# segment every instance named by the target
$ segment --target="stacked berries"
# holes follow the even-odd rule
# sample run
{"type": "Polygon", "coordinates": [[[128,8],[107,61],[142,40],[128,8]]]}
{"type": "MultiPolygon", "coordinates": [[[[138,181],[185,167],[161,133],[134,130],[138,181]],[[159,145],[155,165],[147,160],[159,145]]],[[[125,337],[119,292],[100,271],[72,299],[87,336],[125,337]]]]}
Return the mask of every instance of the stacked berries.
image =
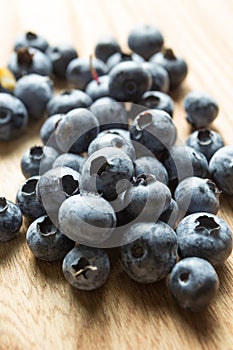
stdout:
{"type": "Polygon", "coordinates": [[[180,87],[188,72],[187,63],[171,49],[164,47],[164,39],[158,28],[148,25],[140,25],[132,30],[128,37],[129,53],[124,53],[116,40],[109,36],[101,38],[94,48],[96,58],[79,58],[75,49],[69,45],[49,46],[47,40],[31,32],[21,36],[15,41],[15,50],[10,59],[7,69],[0,69],[0,140],[11,140],[25,130],[28,119],[36,121],[48,115],[40,130],[42,145],[33,146],[22,155],[21,168],[26,179],[18,191],[15,204],[0,197],[0,241],[12,239],[21,227],[23,214],[30,224],[27,231],[26,242],[36,258],[50,261],[63,259],[63,274],[71,285],[79,289],[90,290],[100,287],[105,283],[110,271],[108,248],[119,247],[122,267],[130,278],[140,283],[153,283],[165,278],[170,274],[168,285],[172,294],[180,306],[195,311],[200,311],[209,305],[218,290],[219,282],[214,266],[223,264],[232,252],[232,233],[226,222],[217,215],[221,192],[233,195],[233,146],[225,146],[221,136],[209,128],[209,124],[217,117],[219,107],[213,98],[202,92],[191,92],[185,97],[184,104],[188,122],[195,128],[184,146],[177,143],[177,129],[173,120],[174,103],[168,93],[180,87]],[[53,95],[53,78],[66,80],[69,85],[69,89],[53,95]]]}

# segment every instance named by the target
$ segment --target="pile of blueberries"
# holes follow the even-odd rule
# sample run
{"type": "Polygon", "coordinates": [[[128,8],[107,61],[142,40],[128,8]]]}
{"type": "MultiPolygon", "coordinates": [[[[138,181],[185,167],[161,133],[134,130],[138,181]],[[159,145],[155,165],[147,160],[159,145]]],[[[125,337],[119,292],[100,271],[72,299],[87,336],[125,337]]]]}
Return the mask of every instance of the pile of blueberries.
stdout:
{"type": "Polygon", "coordinates": [[[172,118],[174,106],[173,100],[168,93],[180,87],[189,70],[184,59],[175,55],[173,50],[164,46],[164,39],[158,28],[150,25],[141,25],[134,28],[128,36],[129,53],[124,53],[116,40],[108,36],[101,38],[95,46],[95,57],[79,58],[75,48],[69,45],[50,46],[44,38],[30,31],[17,38],[7,68],[0,69],[0,139],[8,141],[16,138],[26,129],[28,119],[37,121],[47,115],[39,133],[43,145],[30,147],[21,158],[21,168],[26,180],[18,190],[15,205],[4,197],[0,197],[0,241],[6,241],[15,237],[21,226],[23,214],[30,224],[26,236],[27,244],[36,258],[48,261],[63,259],[63,273],[68,282],[77,289],[90,290],[102,287],[110,273],[109,248],[118,247],[122,267],[133,280],[142,283],[152,283],[168,277],[168,286],[179,306],[194,311],[201,311],[211,303],[219,288],[219,280],[214,267],[223,264],[232,252],[232,231],[224,220],[217,216],[220,194],[233,195],[233,146],[226,146],[218,133],[208,128],[218,113],[218,105],[213,98],[202,92],[191,92],[185,98],[184,103],[187,119],[194,130],[184,145],[177,142],[177,130],[172,118]],[[59,79],[67,82],[70,88],[54,95],[53,87],[59,79]]]}

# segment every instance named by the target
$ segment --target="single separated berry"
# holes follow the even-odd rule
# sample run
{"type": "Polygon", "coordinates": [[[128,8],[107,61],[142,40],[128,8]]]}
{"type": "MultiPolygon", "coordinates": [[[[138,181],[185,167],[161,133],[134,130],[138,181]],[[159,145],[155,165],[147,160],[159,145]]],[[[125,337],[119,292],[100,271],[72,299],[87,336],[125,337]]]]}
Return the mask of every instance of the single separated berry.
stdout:
{"type": "Polygon", "coordinates": [[[0,197],[0,242],[2,242],[14,239],[21,227],[22,223],[22,214],[20,208],[15,204],[8,200],[4,197],[0,197]]]}
{"type": "Polygon", "coordinates": [[[184,100],[184,107],[187,114],[187,120],[195,129],[205,128],[217,117],[219,109],[217,102],[213,98],[207,94],[202,92],[194,91],[187,94],[184,100]]]}
{"type": "Polygon", "coordinates": [[[49,261],[53,261],[63,259],[68,252],[74,247],[74,242],[64,235],[62,233],[58,228],[54,226],[49,217],[46,215],[38,218],[32,222],[27,231],[26,236],[26,240],[27,244],[35,257],[39,259],[49,261]]]}
{"type": "Polygon", "coordinates": [[[99,248],[95,248],[79,245],[71,250],[65,257],[63,261],[62,269],[65,277],[68,282],[74,287],[81,290],[91,290],[96,289],[100,287],[105,283],[110,271],[110,264],[108,256],[105,250],[99,248]]]}
{"type": "Polygon", "coordinates": [[[126,273],[134,280],[141,283],[151,283],[156,282],[166,277],[176,263],[177,255],[177,240],[175,232],[173,231],[171,227],[160,221],[155,223],[151,222],[143,222],[134,224],[125,232],[125,236],[123,239],[124,245],[121,246],[120,250],[122,266],[126,273]],[[130,243],[126,244],[128,240],[130,243]]]}
{"type": "Polygon", "coordinates": [[[179,306],[190,311],[197,312],[203,311],[204,309],[208,307],[217,294],[219,287],[219,280],[217,274],[215,270],[209,262],[203,259],[193,257],[191,258],[187,258],[178,262],[174,267],[171,273],[169,280],[169,289],[172,295],[179,306]]]}

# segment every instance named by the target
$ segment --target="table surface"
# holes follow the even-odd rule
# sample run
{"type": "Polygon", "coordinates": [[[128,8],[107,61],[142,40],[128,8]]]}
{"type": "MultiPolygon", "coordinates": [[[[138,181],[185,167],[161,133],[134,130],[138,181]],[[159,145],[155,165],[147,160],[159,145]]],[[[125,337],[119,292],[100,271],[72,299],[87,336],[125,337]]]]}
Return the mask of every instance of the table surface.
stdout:
{"type": "MultiPolygon", "coordinates": [[[[25,243],[25,226],[15,240],[0,245],[0,349],[46,349],[86,349],[216,349],[233,350],[233,330],[232,307],[233,285],[232,271],[233,255],[229,258],[225,265],[217,269],[220,279],[220,290],[218,296],[209,309],[200,314],[194,314],[178,309],[167,290],[165,281],[150,285],[140,285],[130,280],[121,269],[116,251],[111,252],[112,271],[105,287],[93,292],[84,292],[73,289],[65,281],[61,271],[61,262],[49,263],[35,260],[25,243]]],[[[167,0],[146,0],[142,1],[128,0],[39,0],[1,0],[0,44],[0,66],[6,65],[15,37],[20,33],[26,30],[36,31],[47,37],[50,43],[69,42],[75,45],[81,55],[88,55],[93,52],[94,44],[102,34],[112,34],[118,39],[123,48],[126,48],[128,31],[139,22],[157,24],[165,36],[166,45],[174,48],[177,53],[185,58],[189,65],[189,74],[182,88],[173,94],[176,103],[174,120],[179,129],[180,139],[185,140],[190,132],[182,105],[185,94],[191,90],[203,90],[216,98],[220,106],[219,116],[213,124],[213,128],[221,133],[227,145],[232,143],[233,119],[232,91],[233,73],[232,59],[233,55],[232,25],[233,5],[232,0],[167,0]]],[[[0,194],[14,201],[16,191],[24,179],[19,166],[21,156],[28,147],[40,143],[38,135],[41,122],[30,126],[24,136],[11,143],[0,143],[0,194]]],[[[233,227],[233,198],[222,197],[219,215],[233,227]]]]}

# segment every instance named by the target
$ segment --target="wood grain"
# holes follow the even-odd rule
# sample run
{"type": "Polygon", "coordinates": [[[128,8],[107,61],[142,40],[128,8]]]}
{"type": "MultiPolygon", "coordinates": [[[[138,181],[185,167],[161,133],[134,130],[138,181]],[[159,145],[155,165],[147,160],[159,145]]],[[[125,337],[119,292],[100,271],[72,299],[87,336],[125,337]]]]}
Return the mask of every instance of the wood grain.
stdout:
{"type": "MultiPolygon", "coordinates": [[[[116,251],[111,251],[112,272],[106,286],[95,292],[83,292],[75,290],[66,283],[61,272],[61,263],[48,263],[35,260],[25,244],[25,225],[16,240],[0,245],[0,349],[38,350],[109,349],[136,349],[177,350],[184,349],[233,350],[233,321],[232,317],[233,277],[232,273],[233,257],[231,256],[223,267],[218,268],[221,285],[219,294],[212,306],[205,312],[200,314],[193,314],[180,310],[174,303],[166,288],[166,281],[148,286],[139,285],[130,280],[121,270],[116,251]]],[[[69,42],[74,44],[81,55],[88,55],[93,52],[94,44],[100,35],[108,33],[115,36],[126,49],[128,31],[138,22],[157,24],[165,35],[166,43],[187,59],[190,68],[189,75],[182,88],[172,96],[177,100],[174,120],[179,129],[181,139],[185,140],[190,130],[186,122],[182,102],[184,96],[189,90],[196,89],[206,91],[218,100],[221,109],[213,127],[222,134],[227,145],[232,143],[233,120],[232,90],[233,76],[232,59],[233,55],[232,26],[233,4],[232,0],[143,0],[97,0],[1,0],[0,5],[0,65],[6,65],[16,35],[28,29],[36,31],[47,37],[50,43],[69,42]]],[[[38,133],[41,123],[30,125],[25,135],[20,139],[11,143],[0,143],[0,194],[14,201],[16,192],[23,179],[19,169],[20,157],[27,148],[35,144],[40,144],[38,133]]],[[[233,209],[232,198],[223,197],[219,214],[233,227],[233,209]]]]}

